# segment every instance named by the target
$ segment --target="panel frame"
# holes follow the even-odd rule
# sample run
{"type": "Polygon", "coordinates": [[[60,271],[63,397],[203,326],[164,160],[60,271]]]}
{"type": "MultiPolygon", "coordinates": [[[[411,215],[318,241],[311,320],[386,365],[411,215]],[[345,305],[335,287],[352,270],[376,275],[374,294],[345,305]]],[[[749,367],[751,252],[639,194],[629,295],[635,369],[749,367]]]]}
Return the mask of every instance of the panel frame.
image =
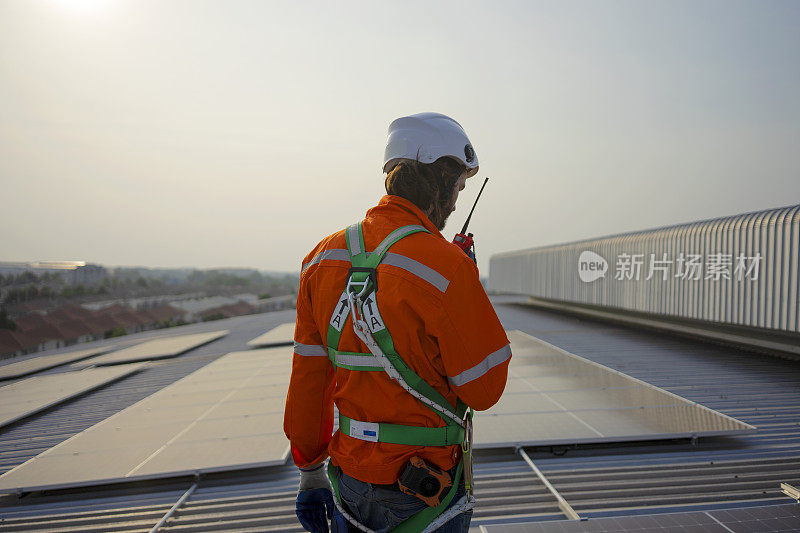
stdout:
{"type": "MultiPolygon", "coordinates": [[[[74,391],[66,395],[37,406],[35,409],[27,411],[5,420],[0,420],[0,429],[13,424],[47,409],[87,393],[125,378],[144,369],[149,365],[145,362],[126,365],[118,365],[124,370],[117,375],[100,382],[94,383],[74,391]]],[[[79,372],[72,372],[61,374],[53,374],[45,376],[36,376],[7,385],[4,387],[0,387],[1,392],[3,388],[21,385],[30,380],[40,380],[50,378],[54,380],[58,376],[77,374],[84,371],[90,372],[95,369],[87,369],[79,372]]]]}
{"type": "Polygon", "coordinates": [[[252,348],[265,348],[286,346],[293,345],[294,341],[294,332],[295,322],[286,322],[278,325],[265,332],[251,340],[246,344],[252,348]],[[281,340],[280,338],[273,340],[272,337],[284,334],[284,329],[288,329],[287,326],[291,326],[292,331],[287,340],[281,340]]]}
{"type": "Polygon", "coordinates": [[[228,329],[215,331],[180,334],[180,335],[161,336],[151,339],[144,339],[140,342],[121,350],[108,353],[79,362],[83,367],[90,366],[109,366],[121,364],[127,364],[142,361],[152,361],[177,357],[187,352],[211,343],[224,337],[230,333],[228,329]],[[125,359],[114,359],[114,357],[118,357],[128,351],[140,349],[150,343],[192,336],[199,336],[201,335],[209,335],[209,338],[177,351],[163,352],[145,356],[135,356],[125,359]]]}
{"type": "Polygon", "coordinates": [[[86,350],[74,350],[66,352],[51,354],[45,354],[0,366],[0,382],[7,381],[24,377],[60,366],[78,362],[91,358],[107,354],[116,350],[118,345],[91,348],[86,350]],[[25,370],[10,374],[4,373],[4,370],[17,366],[21,366],[31,363],[37,362],[45,359],[49,361],[40,361],[43,364],[38,366],[31,370],[25,370]],[[66,357],[71,354],[82,354],[72,357],[66,357]]]}

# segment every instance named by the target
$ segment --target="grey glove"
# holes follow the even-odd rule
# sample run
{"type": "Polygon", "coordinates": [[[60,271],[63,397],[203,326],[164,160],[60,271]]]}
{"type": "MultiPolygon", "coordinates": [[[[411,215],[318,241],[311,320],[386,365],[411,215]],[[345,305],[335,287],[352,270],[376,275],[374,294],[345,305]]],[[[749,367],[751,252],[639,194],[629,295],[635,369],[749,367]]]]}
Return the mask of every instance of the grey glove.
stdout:
{"type": "Polygon", "coordinates": [[[300,469],[301,477],[296,504],[296,514],[304,529],[312,533],[329,533],[328,523],[332,516],[334,504],[330,487],[323,464],[319,464],[307,469],[300,469]]]}
{"type": "Polygon", "coordinates": [[[330,489],[330,485],[325,472],[324,463],[321,463],[305,469],[300,467],[300,478],[299,491],[309,490],[317,488],[323,488],[330,489]]]}

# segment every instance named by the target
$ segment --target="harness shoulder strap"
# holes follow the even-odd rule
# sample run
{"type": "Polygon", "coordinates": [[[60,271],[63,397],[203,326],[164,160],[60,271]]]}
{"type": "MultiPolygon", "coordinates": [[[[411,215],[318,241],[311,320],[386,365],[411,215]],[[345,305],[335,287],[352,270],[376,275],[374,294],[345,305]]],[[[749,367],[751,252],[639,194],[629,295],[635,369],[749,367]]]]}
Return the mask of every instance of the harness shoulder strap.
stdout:
{"type": "Polygon", "coordinates": [[[389,248],[401,239],[412,234],[429,231],[422,226],[418,225],[411,225],[403,226],[391,232],[376,248],[373,252],[368,253],[365,246],[361,221],[348,227],[345,231],[345,237],[352,267],[348,275],[347,284],[339,299],[329,324],[326,342],[330,357],[333,359],[339,344],[342,330],[349,319],[348,293],[351,286],[360,286],[372,292],[377,288],[377,278],[376,267],[381,262],[389,248]]]}

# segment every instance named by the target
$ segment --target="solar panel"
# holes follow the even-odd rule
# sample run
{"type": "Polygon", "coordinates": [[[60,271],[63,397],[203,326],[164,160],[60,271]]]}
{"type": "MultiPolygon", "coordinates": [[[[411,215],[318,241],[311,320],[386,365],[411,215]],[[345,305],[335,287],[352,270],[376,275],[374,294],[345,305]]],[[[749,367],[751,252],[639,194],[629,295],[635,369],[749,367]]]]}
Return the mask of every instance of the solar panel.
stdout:
{"type": "Polygon", "coordinates": [[[483,448],[644,440],[736,434],[753,431],[754,427],[619,372],[565,351],[521,332],[513,331],[509,334],[513,355],[510,365],[506,391],[498,404],[486,411],[475,413],[475,448],[483,448]]]}
{"type": "Polygon", "coordinates": [[[25,360],[0,366],[0,380],[5,380],[24,376],[65,364],[70,363],[108,352],[114,349],[115,346],[94,347],[95,348],[48,355],[43,355],[25,360]]]}
{"type": "Polygon", "coordinates": [[[800,531],[800,508],[797,504],[781,505],[740,508],[725,510],[695,511],[691,512],[597,518],[579,521],[557,521],[494,525],[482,525],[481,530],[487,533],[584,533],[607,532],[635,532],[639,533],[694,532],[744,533],[757,532],[763,533],[792,532],[800,531]]]}
{"type": "Polygon", "coordinates": [[[228,334],[229,330],[166,337],[154,339],[121,350],[96,357],[82,362],[82,364],[99,366],[175,357],[185,352],[218,339],[228,334]]]}
{"type": "Polygon", "coordinates": [[[128,480],[147,479],[284,464],[288,455],[288,443],[282,430],[283,409],[291,370],[292,348],[273,348],[230,353],[19,466],[0,477],[0,493],[112,483],[128,480]]]}
{"type": "Polygon", "coordinates": [[[0,426],[7,425],[76,396],[128,375],[141,369],[146,365],[142,363],[109,368],[88,369],[83,371],[32,377],[0,388],[0,426]]]}
{"type": "Polygon", "coordinates": [[[289,345],[293,344],[295,324],[294,322],[290,323],[284,323],[257,337],[248,342],[248,346],[255,347],[269,347],[289,345]]]}

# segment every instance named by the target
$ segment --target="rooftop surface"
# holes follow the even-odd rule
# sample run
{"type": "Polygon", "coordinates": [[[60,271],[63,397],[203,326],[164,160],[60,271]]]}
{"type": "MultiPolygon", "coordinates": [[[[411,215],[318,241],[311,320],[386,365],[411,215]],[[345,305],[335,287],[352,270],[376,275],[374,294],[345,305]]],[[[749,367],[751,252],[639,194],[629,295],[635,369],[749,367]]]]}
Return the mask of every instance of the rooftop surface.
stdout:
{"type": "MultiPolygon", "coordinates": [[[[497,298],[494,305],[506,329],[520,330],[573,353],[639,379],[760,428],[750,435],[669,441],[530,448],[524,450],[552,484],[582,518],[612,517],[769,506],[792,503],[779,489],[780,482],[800,485],[800,364],[747,351],[596,322],[519,305],[507,298],[497,298]]],[[[293,512],[298,477],[294,467],[287,465],[204,476],[198,480],[191,477],[45,492],[0,496],[1,526],[30,531],[148,531],[190,490],[194,491],[160,531],[301,531],[293,512]]],[[[247,350],[247,342],[276,325],[294,320],[294,310],[235,318],[132,335],[123,340],[228,329],[230,335],[172,359],[154,362],[141,372],[30,417],[0,430],[0,472],[6,471],[233,350],[247,350]]],[[[561,527],[564,517],[554,499],[525,461],[513,449],[481,451],[475,460],[477,503],[472,526],[551,521],[552,527],[561,527]]],[[[68,367],[57,367],[43,373],[65,372],[68,367]]]]}

